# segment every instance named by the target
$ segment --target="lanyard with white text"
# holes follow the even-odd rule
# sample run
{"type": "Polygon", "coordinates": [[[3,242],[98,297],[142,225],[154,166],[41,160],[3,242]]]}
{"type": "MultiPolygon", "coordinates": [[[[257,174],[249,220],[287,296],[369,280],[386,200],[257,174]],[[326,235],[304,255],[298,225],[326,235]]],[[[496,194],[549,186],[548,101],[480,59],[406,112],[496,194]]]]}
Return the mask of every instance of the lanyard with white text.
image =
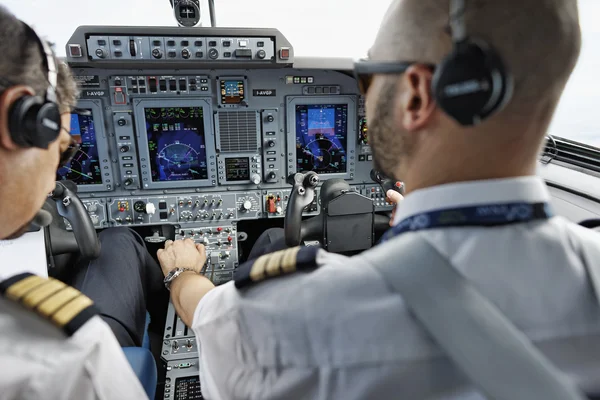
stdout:
{"type": "Polygon", "coordinates": [[[535,220],[550,219],[553,213],[549,204],[544,202],[535,203],[516,202],[512,203],[491,204],[454,208],[442,209],[414,215],[403,220],[385,233],[379,242],[384,242],[394,237],[406,232],[438,228],[476,226],[487,227],[529,222],[535,220]]]}

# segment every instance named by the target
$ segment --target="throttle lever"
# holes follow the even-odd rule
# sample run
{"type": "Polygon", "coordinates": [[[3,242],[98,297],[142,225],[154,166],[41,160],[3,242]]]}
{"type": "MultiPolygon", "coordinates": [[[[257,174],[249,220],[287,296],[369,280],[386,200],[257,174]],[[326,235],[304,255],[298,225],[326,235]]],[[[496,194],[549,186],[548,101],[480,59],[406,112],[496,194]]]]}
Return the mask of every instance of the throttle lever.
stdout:
{"type": "Polygon", "coordinates": [[[403,182],[394,180],[386,176],[378,170],[372,169],[370,175],[371,179],[375,182],[379,184],[385,194],[388,190],[393,190],[397,192],[402,195],[404,195],[404,186],[403,182]]]}

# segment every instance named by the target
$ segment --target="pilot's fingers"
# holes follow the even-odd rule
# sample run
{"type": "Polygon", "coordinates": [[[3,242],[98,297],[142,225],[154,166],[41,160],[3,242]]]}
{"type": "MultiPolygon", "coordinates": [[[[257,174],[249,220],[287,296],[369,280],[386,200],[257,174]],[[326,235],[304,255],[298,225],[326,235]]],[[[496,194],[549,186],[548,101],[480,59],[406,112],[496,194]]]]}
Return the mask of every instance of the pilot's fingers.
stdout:
{"type": "Polygon", "coordinates": [[[206,252],[205,246],[202,244],[196,244],[196,247],[199,253],[204,256],[206,252]]]}
{"type": "Polygon", "coordinates": [[[171,240],[166,240],[164,248],[165,250],[169,248],[173,243],[173,241],[171,240]]]}
{"type": "Polygon", "coordinates": [[[388,200],[395,204],[397,204],[401,202],[404,198],[401,194],[394,190],[388,190],[386,193],[388,200]]]}
{"type": "Polygon", "coordinates": [[[183,240],[183,244],[187,246],[191,245],[195,245],[195,242],[190,238],[186,238],[183,240]]]}
{"type": "Polygon", "coordinates": [[[157,252],[157,256],[160,260],[160,258],[164,250],[163,249],[159,249],[157,252]]]}

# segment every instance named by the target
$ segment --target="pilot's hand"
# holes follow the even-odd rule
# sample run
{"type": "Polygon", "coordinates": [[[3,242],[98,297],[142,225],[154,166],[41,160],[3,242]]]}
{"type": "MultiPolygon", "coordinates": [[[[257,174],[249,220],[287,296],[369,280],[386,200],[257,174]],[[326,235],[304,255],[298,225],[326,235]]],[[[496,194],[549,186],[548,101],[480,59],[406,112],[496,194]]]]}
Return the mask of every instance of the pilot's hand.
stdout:
{"type": "Polygon", "coordinates": [[[395,217],[396,209],[397,204],[401,202],[404,198],[401,194],[394,190],[389,190],[386,192],[387,200],[390,202],[394,205],[394,207],[392,211],[392,215],[389,224],[391,226],[393,226],[395,217]]]}
{"type": "Polygon", "coordinates": [[[168,239],[165,243],[165,248],[158,250],[157,255],[163,272],[165,276],[172,270],[178,268],[188,268],[200,273],[207,259],[205,247],[201,244],[196,244],[193,240],[186,238],[187,239],[174,241],[168,239]]]}

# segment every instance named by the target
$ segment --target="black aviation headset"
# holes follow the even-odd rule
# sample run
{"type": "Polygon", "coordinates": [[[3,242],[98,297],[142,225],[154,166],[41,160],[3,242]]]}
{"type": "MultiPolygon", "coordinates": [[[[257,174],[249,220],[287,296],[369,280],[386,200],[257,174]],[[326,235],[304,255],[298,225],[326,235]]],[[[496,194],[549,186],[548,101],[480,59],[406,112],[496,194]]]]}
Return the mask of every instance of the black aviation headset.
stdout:
{"type": "Polygon", "coordinates": [[[505,67],[500,57],[492,47],[483,40],[468,37],[465,19],[465,0],[450,0],[450,25],[453,43],[453,50],[436,68],[433,78],[432,87],[433,94],[439,107],[448,115],[464,126],[476,125],[504,107],[512,99],[514,84],[512,77],[505,67]]]}
{"type": "MultiPolygon", "coordinates": [[[[34,38],[40,47],[49,85],[44,97],[27,95],[20,98],[15,102],[9,111],[9,118],[8,125],[12,140],[21,147],[26,148],[33,147],[47,149],[49,144],[56,140],[60,133],[61,127],[61,117],[57,100],[56,89],[58,74],[55,56],[50,46],[27,24],[21,21],[24,26],[29,37],[34,38]]],[[[0,78],[0,81],[8,87],[17,85],[4,78],[0,78]]]]}

